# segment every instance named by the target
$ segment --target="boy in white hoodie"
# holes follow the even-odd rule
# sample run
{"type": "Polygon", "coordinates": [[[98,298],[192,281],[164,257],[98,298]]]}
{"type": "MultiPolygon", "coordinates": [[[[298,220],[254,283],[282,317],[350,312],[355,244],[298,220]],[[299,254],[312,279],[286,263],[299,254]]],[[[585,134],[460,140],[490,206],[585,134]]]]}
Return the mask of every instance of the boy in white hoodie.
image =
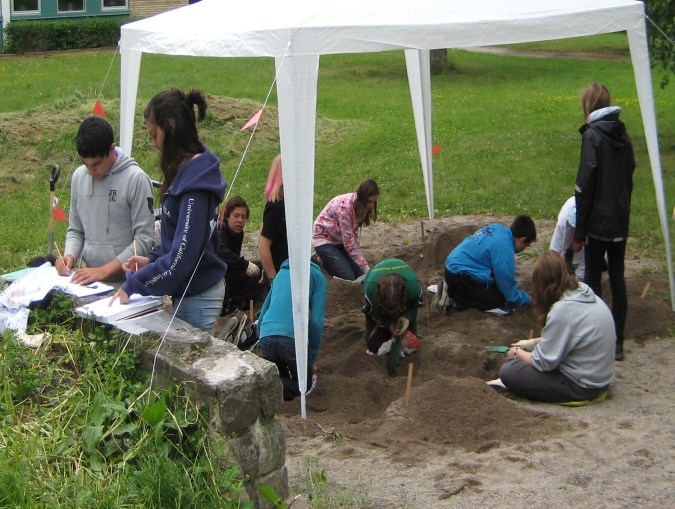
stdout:
{"type": "Polygon", "coordinates": [[[99,117],[90,117],[81,122],[76,141],[77,150],[83,164],[75,170],[71,183],[71,196],[69,220],[63,257],[59,256],[56,261],[57,272],[62,275],[72,274],[72,282],[85,285],[98,281],[124,281],[122,264],[135,254],[146,255],[154,246],[154,204],[151,181],[134,159],[125,155],[115,146],[112,127],[107,121],[99,117]],[[80,257],[86,266],[72,271],[80,257]]]}

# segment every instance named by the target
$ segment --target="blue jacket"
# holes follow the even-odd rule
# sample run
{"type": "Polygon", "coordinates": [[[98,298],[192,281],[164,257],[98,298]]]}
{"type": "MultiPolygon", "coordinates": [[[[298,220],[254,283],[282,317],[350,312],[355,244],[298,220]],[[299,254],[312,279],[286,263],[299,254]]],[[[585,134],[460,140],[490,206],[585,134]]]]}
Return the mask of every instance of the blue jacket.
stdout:
{"type": "Polygon", "coordinates": [[[495,284],[508,303],[519,306],[529,305],[530,297],[528,293],[517,288],[517,283],[515,279],[515,255],[516,250],[514,238],[511,229],[500,224],[491,224],[478,230],[472,235],[464,239],[448,256],[445,263],[445,269],[454,274],[466,274],[479,283],[495,284]]]}
{"type": "MultiPolygon", "coordinates": [[[[263,343],[268,336],[282,336],[294,338],[293,311],[292,307],[289,261],[285,260],[281,265],[280,269],[276,276],[271,290],[268,294],[261,309],[258,328],[260,338],[263,343]]],[[[326,297],[326,279],[317,264],[311,263],[310,269],[309,300],[310,313],[308,329],[309,362],[311,366],[315,365],[324,328],[324,316],[326,297]]]]}
{"type": "Polygon", "coordinates": [[[121,288],[128,294],[181,296],[189,284],[186,296],[198,295],[214,285],[225,276],[226,264],[217,257],[218,237],[215,231],[218,213],[218,205],[222,201],[227,184],[220,171],[218,158],[206,148],[204,153],[190,161],[181,168],[162,199],[161,242],[147,255],[151,263],[136,272],[127,273],[127,280],[121,288]]]}

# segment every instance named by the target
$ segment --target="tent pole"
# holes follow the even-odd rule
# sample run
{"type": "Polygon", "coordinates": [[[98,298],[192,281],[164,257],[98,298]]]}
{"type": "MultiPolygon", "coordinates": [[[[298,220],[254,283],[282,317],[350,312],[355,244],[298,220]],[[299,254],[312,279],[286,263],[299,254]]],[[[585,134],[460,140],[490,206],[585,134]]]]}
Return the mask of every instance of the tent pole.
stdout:
{"type": "Polygon", "coordinates": [[[305,395],[307,382],[309,284],[311,237],[313,218],[313,196],[314,180],[316,107],[319,55],[289,56],[276,58],[280,140],[282,159],[285,208],[291,282],[293,318],[298,379],[301,395],[301,418],[306,419],[305,395]]]}
{"type": "Polygon", "coordinates": [[[430,230],[435,231],[433,169],[431,149],[432,143],[431,100],[430,65],[430,52],[426,50],[405,49],[405,53],[409,84],[421,163],[426,195],[430,230]]]}
{"type": "Polygon", "coordinates": [[[664,239],[671,297],[671,308],[675,312],[675,277],[673,271],[672,253],[664,187],[659,152],[651,74],[645,24],[644,19],[639,26],[627,31],[632,63],[633,67],[647,146],[655,189],[657,208],[664,239]]]}

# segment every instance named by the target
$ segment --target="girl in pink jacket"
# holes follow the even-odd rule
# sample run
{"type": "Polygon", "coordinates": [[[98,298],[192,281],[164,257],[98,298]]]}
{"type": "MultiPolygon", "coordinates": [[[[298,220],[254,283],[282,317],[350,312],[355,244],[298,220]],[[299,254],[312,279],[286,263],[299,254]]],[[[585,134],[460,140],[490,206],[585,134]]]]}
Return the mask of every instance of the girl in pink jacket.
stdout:
{"type": "Polygon", "coordinates": [[[336,196],[326,205],[314,223],[313,228],[312,244],[324,267],[332,276],[352,281],[367,273],[370,268],[361,251],[358,236],[358,230],[363,226],[369,224],[377,219],[377,201],[379,197],[379,189],[376,182],[370,178],[361,182],[356,192],[336,196]]]}

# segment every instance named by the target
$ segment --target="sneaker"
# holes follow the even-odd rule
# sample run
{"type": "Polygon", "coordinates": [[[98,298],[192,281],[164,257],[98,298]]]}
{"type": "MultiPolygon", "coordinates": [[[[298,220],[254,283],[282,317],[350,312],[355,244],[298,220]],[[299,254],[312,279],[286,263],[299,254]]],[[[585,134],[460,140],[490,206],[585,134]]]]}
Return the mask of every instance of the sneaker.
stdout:
{"type": "Polygon", "coordinates": [[[232,316],[228,321],[220,332],[217,338],[225,341],[232,342],[232,337],[237,329],[238,323],[238,319],[236,316],[232,316]]]}
{"type": "Polygon", "coordinates": [[[507,389],[507,388],[501,380],[500,378],[496,378],[496,379],[485,382],[490,386],[496,390],[502,390],[507,389]]]}
{"type": "Polygon", "coordinates": [[[234,337],[232,343],[239,347],[240,341],[245,341],[247,338],[246,330],[249,323],[248,317],[244,314],[239,321],[239,325],[237,329],[236,333],[232,333],[234,337]]]}
{"type": "Polygon", "coordinates": [[[501,307],[503,308],[495,308],[483,311],[486,313],[491,314],[497,316],[507,316],[512,314],[515,310],[511,308],[505,307],[501,307]]]}
{"type": "Polygon", "coordinates": [[[250,323],[239,332],[236,343],[235,343],[240,350],[246,350],[253,351],[258,343],[258,337],[255,323],[250,323]]]}
{"type": "Polygon", "coordinates": [[[448,294],[446,282],[442,280],[436,285],[437,289],[431,304],[442,312],[447,312],[452,305],[452,301],[448,294]]]}

